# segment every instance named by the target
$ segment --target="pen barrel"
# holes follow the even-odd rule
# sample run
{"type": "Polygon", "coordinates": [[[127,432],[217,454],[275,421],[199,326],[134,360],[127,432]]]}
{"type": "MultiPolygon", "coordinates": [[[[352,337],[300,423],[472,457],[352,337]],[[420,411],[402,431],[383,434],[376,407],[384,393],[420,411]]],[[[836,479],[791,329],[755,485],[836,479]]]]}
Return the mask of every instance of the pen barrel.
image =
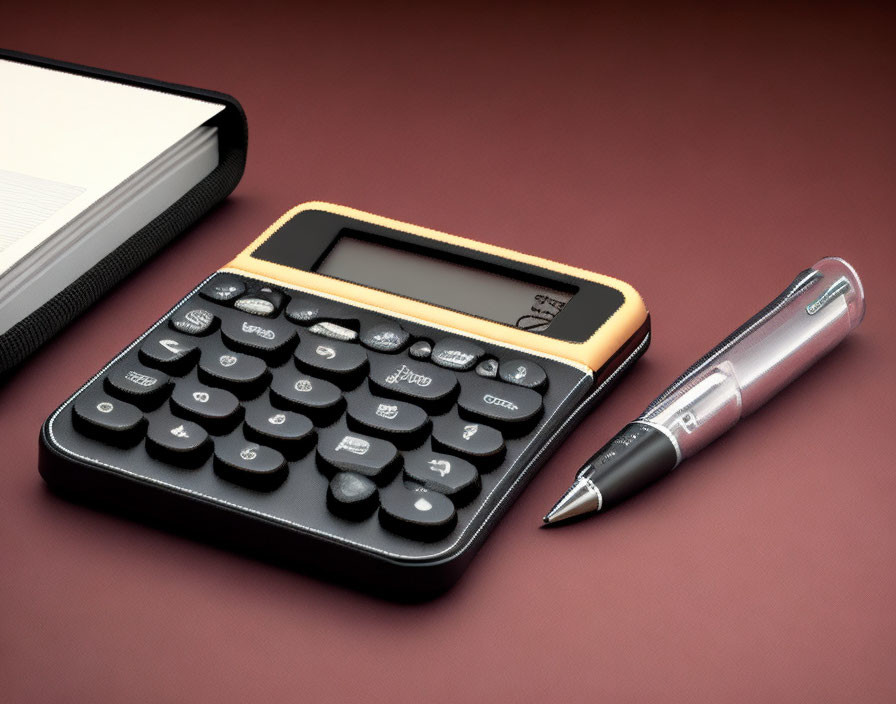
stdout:
{"type": "Polygon", "coordinates": [[[861,283],[852,267],[840,258],[826,258],[801,274],[778,298],[727,338],[684,374],[638,418],[664,431],[678,445],[679,459],[690,456],[719,436],[745,416],[758,408],[840,342],[863,319],[864,299],[861,283]]]}

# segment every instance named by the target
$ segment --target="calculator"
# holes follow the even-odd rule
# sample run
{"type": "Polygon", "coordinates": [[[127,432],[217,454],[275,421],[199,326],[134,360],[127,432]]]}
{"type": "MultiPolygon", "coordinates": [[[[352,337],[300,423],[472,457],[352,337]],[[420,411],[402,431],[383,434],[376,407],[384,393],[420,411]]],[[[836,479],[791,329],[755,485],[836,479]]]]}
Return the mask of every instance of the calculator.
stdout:
{"type": "Polygon", "coordinates": [[[641,298],[631,286],[608,276],[340,206],[314,202],[292,208],[226,266],[202,282],[68,398],[43,424],[39,471],[50,486],[65,495],[360,588],[403,599],[432,596],[454,584],[491,531],[551,452],[649,345],[649,316],[641,298]]]}

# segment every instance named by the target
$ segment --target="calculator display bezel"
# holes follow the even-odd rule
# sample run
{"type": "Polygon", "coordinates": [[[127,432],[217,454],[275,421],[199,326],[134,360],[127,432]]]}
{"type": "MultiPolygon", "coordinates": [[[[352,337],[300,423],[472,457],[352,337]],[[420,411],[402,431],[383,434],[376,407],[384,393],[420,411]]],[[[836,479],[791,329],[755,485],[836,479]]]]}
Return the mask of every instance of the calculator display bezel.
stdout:
{"type": "MultiPolygon", "coordinates": [[[[408,232],[321,210],[307,210],[297,214],[252,253],[253,258],[313,273],[342,236],[350,237],[416,253],[423,256],[450,262],[513,279],[521,280],[573,294],[571,298],[552,320],[546,329],[528,332],[574,343],[584,343],[625,301],[620,291],[595,281],[590,281],[486,252],[424,237],[408,232]]],[[[474,312],[440,306],[502,325],[508,325],[474,312]]],[[[373,288],[395,295],[401,295],[389,289],[387,281],[382,286],[373,288]]],[[[414,299],[433,306],[439,303],[414,299]]]]}
{"type": "Polygon", "coordinates": [[[628,284],[608,276],[466,238],[448,234],[329,203],[309,202],[289,210],[223,269],[306,290],[393,315],[404,316],[444,329],[487,339],[566,361],[594,371],[601,369],[647,320],[647,310],[638,292],[628,284]],[[359,233],[402,248],[414,248],[429,255],[461,262],[484,271],[545,284],[553,287],[577,292],[544,331],[529,331],[452,309],[317,273],[313,270],[343,233],[357,237],[359,233]]]}

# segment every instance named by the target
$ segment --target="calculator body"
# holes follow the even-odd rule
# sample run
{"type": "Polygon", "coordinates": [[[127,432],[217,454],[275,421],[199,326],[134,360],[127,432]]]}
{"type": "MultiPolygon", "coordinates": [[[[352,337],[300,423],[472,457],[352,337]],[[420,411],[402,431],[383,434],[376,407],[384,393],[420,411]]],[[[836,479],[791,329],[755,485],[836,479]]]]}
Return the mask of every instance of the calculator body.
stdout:
{"type": "Polygon", "coordinates": [[[649,315],[635,289],[610,277],[335,205],[308,202],[289,211],[225,267],[201,283],[62,404],[46,421],[41,432],[40,473],[51,487],[68,496],[394,598],[427,598],[454,584],[490,532],[549,454],[649,345],[649,315]]]}

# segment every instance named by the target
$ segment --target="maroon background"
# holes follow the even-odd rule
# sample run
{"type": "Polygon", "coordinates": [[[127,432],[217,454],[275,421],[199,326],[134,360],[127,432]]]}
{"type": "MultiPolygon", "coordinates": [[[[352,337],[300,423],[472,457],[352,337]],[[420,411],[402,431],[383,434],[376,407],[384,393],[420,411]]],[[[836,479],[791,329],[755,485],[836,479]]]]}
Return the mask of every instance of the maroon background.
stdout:
{"type": "Polygon", "coordinates": [[[893,470],[894,308],[896,132],[896,56],[893,12],[857,4],[808,9],[587,10],[576,5],[430,8],[322,4],[304,8],[243,2],[204,9],[187,3],[83,4],[32,2],[2,11],[0,46],[225,91],[237,96],[250,116],[251,142],[246,176],[231,199],[32,359],[0,392],[3,482],[0,486],[0,683],[5,701],[340,701],[842,701],[896,701],[896,474],[893,470]],[[455,590],[429,605],[400,606],[61,501],[47,492],[36,470],[38,427],[69,392],[162,314],[179,295],[227,260],[290,206],[309,199],[325,199],[612,274],[639,288],[653,313],[654,344],[626,381],[559,450],[501,524],[455,590]],[[658,486],[611,514],[559,530],[538,530],[540,519],[583,460],[693,360],[778,293],[797,272],[828,253],[846,257],[864,278],[868,317],[852,338],[766,407],[658,486]]]}

